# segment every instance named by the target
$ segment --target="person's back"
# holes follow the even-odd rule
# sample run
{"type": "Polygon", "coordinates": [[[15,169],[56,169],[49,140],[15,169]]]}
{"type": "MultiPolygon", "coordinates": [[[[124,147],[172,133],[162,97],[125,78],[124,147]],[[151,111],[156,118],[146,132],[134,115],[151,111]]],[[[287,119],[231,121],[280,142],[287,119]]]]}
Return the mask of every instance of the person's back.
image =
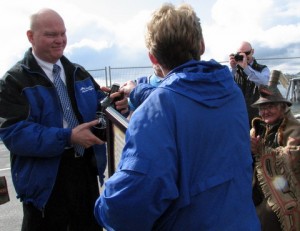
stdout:
{"type": "Polygon", "coordinates": [[[169,96],[174,103],[174,111],[177,122],[176,135],[178,151],[181,167],[181,175],[188,186],[189,190],[185,195],[190,197],[187,207],[180,210],[171,230],[180,230],[179,227],[191,225],[187,230],[196,230],[195,228],[202,230],[258,230],[258,223],[255,218],[251,197],[252,161],[249,143],[247,120],[247,115],[243,99],[240,92],[230,79],[230,74],[222,68],[210,75],[206,72],[203,79],[203,73],[199,73],[197,83],[191,82],[185,85],[183,80],[175,84],[181,87],[169,87],[173,90],[177,89],[175,94],[169,96]],[[186,87],[198,93],[180,96],[186,87]],[[224,84],[216,85],[210,84],[215,81],[224,84]],[[185,104],[184,109],[177,104],[185,104]],[[188,217],[195,217],[191,220],[187,222],[188,217]],[[213,79],[213,75],[220,79],[213,79]],[[191,98],[186,101],[186,97],[191,98]]]}
{"type": "MultiPolygon", "coordinates": [[[[164,204],[163,198],[175,197],[171,205],[172,210],[166,210],[156,224],[157,230],[181,230],[183,226],[187,230],[259,230],[251,197],[252,161],[248,139],[250,139],[247,121],[247,113],[241,92],[233,82],[228,69],[220,66],[216,63],[202,63],[190,62],[190,71],[198,66],[199,72],[195,73],[189,72],[189,64],[175,70],[165,80],[147,99],[135,112],[131,120],[132,124],[127,131],[129,135],[137,131],[134,141],[128,143],[125,149],[142,140],[147,139],[151,140],[148,145],[134,149],[137,161],[146,159],[152,164],[146,174],[145,182],[136,196],[147,195],[148,190],[153,190],[159,195],[158,201],[164,204]],[[220,69],[214,73],[210,73],[209,68],[220,69]],[[206,70],[205,76],[200,71],[203,66],[206,70]],[[165,148],[176,146],[176,150],[165,148]],[[216,81],[221,84],[217,85],[211,84],[216,81]],[[143,125],[147,129],[137,129],[143,125]],[[168,172],[173,172],[173,176],[168,176],[168,172]],[[185,74],[181,69],[185,67],[185,74]],[[165,102],[160,105],[156,102],[165,102]],[[189,93],[184,89],[190,89],[189,93]],[[149,188],[158,185],[153,189],[149,188]]],[[[145,198],[136,199],[135,204],[144,203],[149,203],[147,209],[152,211],[153,204],[145,198]]],[[[130,169],[125,167],[129,158],[124,156],[124,161],[120,163],[122,172],[130,169]]],[[[141,228],[146,226],[137,222],[137,226],[141,228]]],[[[137,168],[132,170],[139,172],[137,168]]]]}
{"type": "Polygon", "coordinates": [[[161,230],[165,231],[170,230],[259,230],[259,225],[251,195],[252,167],[252,158],[250,152],[250,139],[246,107],[240,90],[233,80],[228,68],[214,61],[199,61],[205,47],[199,19],[188,4],[175,9],[173,5],[167,4],[155,12],[147,27],[146,42],[150,59],[155,64],[161,64],[164,73],[168,73],[162,83],[145,99],[143,85],[134,89],[129,98],[135,96],[145,100],[136,99],[132,102],[142,102],[132,115],[126,134],[126,142],[117,171],[106,183],[105,190],[95,204],[95,215],[99,223],[109,230],[161,230]],[[177,22],[182,22],[183,30],[173,30],[177,22]],[[175,38],[171,42],[170,37],[175,38]]]}

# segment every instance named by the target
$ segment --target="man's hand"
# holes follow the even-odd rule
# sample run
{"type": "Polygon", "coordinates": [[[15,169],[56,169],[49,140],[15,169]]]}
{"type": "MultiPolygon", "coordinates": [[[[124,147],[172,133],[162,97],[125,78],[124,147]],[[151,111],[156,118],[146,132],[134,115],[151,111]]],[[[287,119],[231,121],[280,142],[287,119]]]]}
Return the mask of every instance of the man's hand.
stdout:
{"type": "MultiPolygon", "coordinates": [[[[115,100],[114,105],[115,103],[115,109],[124,114],[128,112],[128,102],[127,97],[124,97],[124,93],[120,88],[119,91],[111,94],[110,95],[109,97],[112,99],[113,102],[115,98],[115,100]]],[[[101,87],[101,90],[106,92],[110,92],[111,89],[107,87],[101,87]]]]}
{"type": "Polygon", "coordinates": [[[261,154],[260,153],[260,152],[262,145],[260,136],[256,136],[258,137],[252,137],[250,138],[251,142],[251,150],[252,154],[257,155],[261,154]]]}
{"type": "Polygon", "coordinates": [[[234,58],[234,54],[230,54],[229,57],[229,63],[232,69],[236,68],[237,63],[234,58]]]}
{"type": "Polygon", "coordinates": [[[120,87],[120,90],[123,92],[124,96],[128,98],[132,90],[136,87],[136,83],[134,81],[130,80],[128,81],[120,87]]]}
{"type": "Polygon", "coordinates": [[[230,54],[229,57],[229,63],[231,67],[232,69],[233,67],[233,69],[237,67],[237,65],[244,69],[248,66],[248,62],[247,57],[245,53],[239,53],[239,55],[243,56],[243,60],[241,61],[236,61],[234,57],[234,54],[230,54]]]}
{"type": "Polygon", "coordinates": [[[128,101],[126,96],[125,98],[123,92],[118,91],[120,92],[116,92],[110,95],[110,97],[114,99],[115,98],[120,98],[116,100],[114,104],[115,104],[115,108],[123,114],[124,114],[128,112],[128,101]]]}
{"type": "Polygon", "coordinates": [[[93,120],[93,121],[86,123],[81,124],[76,127],[72,129],[71,139],[71,143],[74,144],[78,144],[84,146],[85,148],[89,148],[91,146],[95,144],[102,144],[105,142],[98,138],[91,132],[91,128],[96,125],[98,124],[98,120],[93,120]]]}
{"type": "Polygon", "coordinates": [[[241,52],[241,53],[238,54],[242,56],[243,56],[243,60],[242,61],[238,61],[237,64],[238,65],[244,69],[248,66],[248,62],[246,54],[241,52]]]}

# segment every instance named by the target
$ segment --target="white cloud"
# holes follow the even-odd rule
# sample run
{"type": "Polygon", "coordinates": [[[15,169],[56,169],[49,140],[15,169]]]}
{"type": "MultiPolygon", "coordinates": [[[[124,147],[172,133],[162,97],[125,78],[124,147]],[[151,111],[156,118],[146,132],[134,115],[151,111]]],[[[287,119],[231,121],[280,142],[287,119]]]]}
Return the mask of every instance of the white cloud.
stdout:
{"type": "MultiPolygon", "coordinates": [[[[68,38],[71,38],[72,40],[69,39],[68,45],[66,49],[66,54],[71,55],[74,50],[88,48],[94,49],[99,52],[103,52],[103,50],[114,47],[118,47],[119,52],[115,54],[117,60],[121,59],[117,57],[125,57],[128,61],[132,60],[132,62],[137,59],[136,55],[139,55],[140,51],[146,52],[144,42],[144,30],[146,22],[149,17],[151,11],[147,10],[142,10],[126,20],[122,20],[115,22],[103,19],[101,15],[89,14],[84,15],[80,25],[76,25],[76,28],[71,29],[73,33],[68,33],[68,38]]],[[[126,64],[122,64],[122,66],[126,66],[126,64]]],[[[110,65],[116,65],[115,63],[110,65]]],[[[69,20],[73,21],[74,19],[69,20]]]]}
{"type": "MultiPolygon", "coordinates": [[[[298,46],[300,47],[299,39],[300,35],[299,13],[296,9],[300,10],[300,5],[299,1],[289,0],[254,0],[250,1],[246,0],[217,0],[212,9],[212,21],[208,24],[204,24],[204,29],[206,44],[208,48],[205,57],[212,57],[219,61],[224,61],[228,60],[228,54],[235,52],[241,41],[250,41],[256,50],[257,58],[267,58],[271,56],[279,58],[290,57],[300,57],[298,46]]],[[[265,63],[272,68],[276,68],[281,69],[285,72],[294,73],[300,72],[299,65],[289,65],[289,60],[282,60],[282,63],[274,65],[272,61],[265,63]]],[[[297,63],[300,64],[299,58],[297,63]]]]}
{"type": "Polygon", "coordinates": [[[122,48],[124,46],[127,47],[140,49],[144,49],[145,45],[144,40],[144,31],[146,22],[150,15],[150,11],[141,11],[136,15],[134,16],[129,20],[123,23],[118,24],[115,29],[115,30],[117,37],[118,42],[122,48]]]}
{"type": "Polygon", "coordinates": [[[264,45],[269,47],[272,48],[279,48],[284,47],[292,43],[299,43],[300,33],[300,22],[299,24],[289,25],[278,25],[271,28],[265,31],[260,38],[260,39],[264,44],[264,45]]]}
{"type": "Polygon", "coordinates": [[[89,48],[99,51],[105,48],[107,48],[111,47],[111,44],[107,41],[96,41],[89,39],[83,39],[78,42],[74,43],[67,47],[65,51],[68,53],[72,53],[72,51],[73,49],[84,48],[86,47],[89,48]]]}
{"type": "Polygon", "coordinates": [[[219,61],[223,61],[228,60],[228,55],[233,52],[235,52],[241,41],[255,41],[263,31],[261,27],[264,15],[271,4],[270,0],[263,1],[257,0],[248,1],[246,0],[217,0],[212,9],[212,23],[208,25],[204,24],[206,32],[206,42],[208,46],[211,57],[213,57],[219,61]],[[257,7],[258,3],[260,7],[257,7]]]}
{"type": "MultiPolygon", "coordinates": [[[[0,75],[4,73],[10,66],[23,57],[24,53],[30,45],[26,37],[26,32],[29,23],[28,16],[42,7],[47,7],[55,9],[63,16],[67,28],[68,42],[66,54],[70,59],[76,58],[75,62],[87,62],[87,52],[93,51],[94,55],[98,53],[100,57],[107,54],[115,59],[110,58],[106,59],[119,61],[108,65],[113,66],[126,66],[129,62],[131,66],[137,60],[141,63],[149,64],[144,43],[144,34],[145,24],[151,12],[165,2],[161,0],[146,1],[134,0],[127,1],[119,0],[110,1],[102,0],[61,0],[12,0],[3,2],[0,11],[0,21],[5,22],[0,25],[2,33],[0,43],[2,54],[0,58],[0,75]]],[[[202,59],[209,59],[213,58],[219,61],[224,61],[228,59],[228,54],[234,52],[242,40],[249,40],[254,47],[258,58],[288,56],[299,56],[300,22],[299,17],[300,2],[293,0],[212,0],[187,0],[194,8],[201,19],[206,46],[206,52],[202,59]]],[[[297,65],[290,66],[288,60],[283,60],[280,64],[280,68],[284,67],[283,71],[294,72],[299,72],[300,60],[297,65]]],[[[100,60],[93,69],[103,67],[100,60]]],[[[184,2],[181,0],[172,0],[174,4],[184,2]]],[[[267,65],[273,65],[272,61],[267,65]]]]}

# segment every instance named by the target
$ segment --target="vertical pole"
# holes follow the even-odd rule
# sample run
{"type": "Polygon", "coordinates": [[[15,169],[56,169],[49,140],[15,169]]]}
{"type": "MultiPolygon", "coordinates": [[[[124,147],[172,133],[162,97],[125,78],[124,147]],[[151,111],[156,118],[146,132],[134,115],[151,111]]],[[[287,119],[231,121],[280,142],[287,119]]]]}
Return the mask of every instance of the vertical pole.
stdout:
{"type": "Polygon", "coordinates": [[[105,83],[107,87],[108,85],[108,79],[107,68],[105,65],[105,83]]]}
{"type": "Polygon", "coordinates": [[[107,86],[111,87],[112,83],[111,78],[111,67],[110,66],[108,67],[109,71],[109,85],[107,86]]]}

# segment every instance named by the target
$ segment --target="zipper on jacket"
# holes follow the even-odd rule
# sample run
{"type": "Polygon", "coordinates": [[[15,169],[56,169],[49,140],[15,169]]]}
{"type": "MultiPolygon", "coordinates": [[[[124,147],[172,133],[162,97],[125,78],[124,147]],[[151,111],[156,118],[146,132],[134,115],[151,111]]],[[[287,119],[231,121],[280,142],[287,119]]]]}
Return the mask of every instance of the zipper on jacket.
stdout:
{"type": "Polygon", "coordinates": [[[41,214],[42,212],[42,218],[45,218],[45,207],[42,207],[41,214]]]}

